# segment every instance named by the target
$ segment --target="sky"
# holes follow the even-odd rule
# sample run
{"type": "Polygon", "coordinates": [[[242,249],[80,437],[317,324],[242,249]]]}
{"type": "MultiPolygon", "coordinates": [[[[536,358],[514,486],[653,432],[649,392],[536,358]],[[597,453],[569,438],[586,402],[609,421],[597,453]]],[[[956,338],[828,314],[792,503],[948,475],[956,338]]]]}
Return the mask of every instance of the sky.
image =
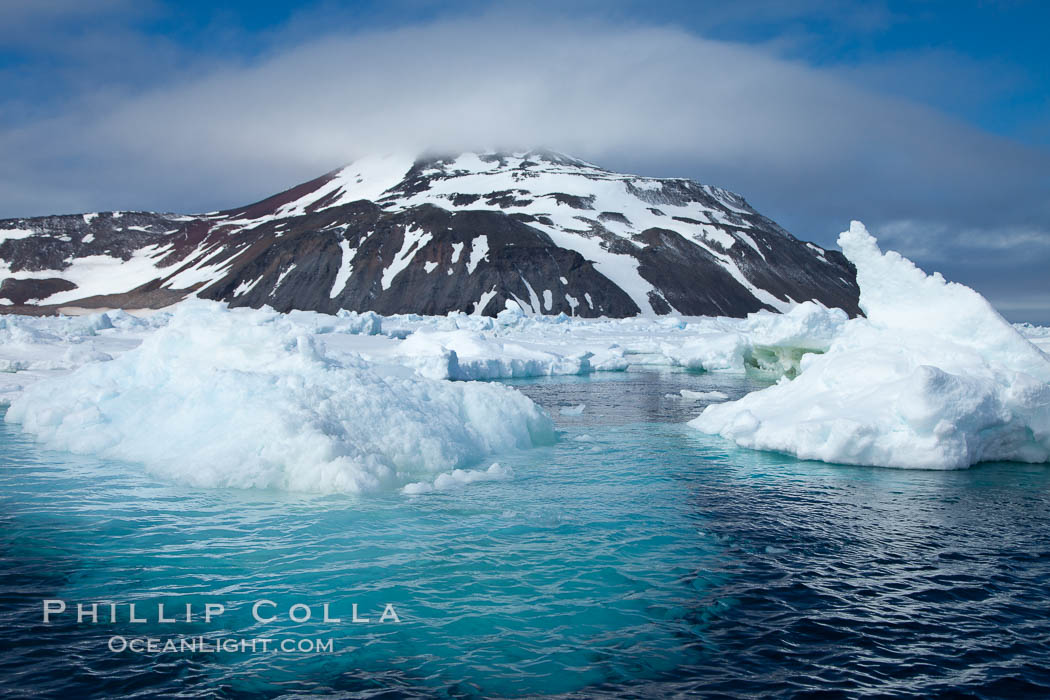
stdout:
{"type": "Polygon", "coordinates": [[[507,2],[404,0],[288,3],[137,0],[0,0],[0,218],[104,210],[210,211],[254,201],[371,153],[550,147],[615,170],[653,176],[686,177],[731,189],[800,238],[831,247],[852,218],[864,221],[883,246],[898,250],[924,268],[981,290],[1010,320],[1050,324],[1050,54],[1050,3],[1023,0],[870,2],[752,0],[739,2],[602,0],[507,2]]]}

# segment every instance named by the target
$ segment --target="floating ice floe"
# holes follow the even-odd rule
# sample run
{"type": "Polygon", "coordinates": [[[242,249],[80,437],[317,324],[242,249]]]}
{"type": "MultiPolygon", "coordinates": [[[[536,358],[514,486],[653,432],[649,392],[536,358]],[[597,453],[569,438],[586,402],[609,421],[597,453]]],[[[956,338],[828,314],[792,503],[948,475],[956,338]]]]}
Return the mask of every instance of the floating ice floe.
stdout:
{"type": "Polygon", "coordinates": [[[729,398],[727,394],[719,391],[697,391],[682,389],[677,396],[672,394],[668,396],[690,401],[708,401],[710,402],[727,400],[729,398]]]}
{"type": "MultiPolygon", "coordinates": [[[[374,362],[398,364],[429,377],[460,380],[517,378],[625,370],[631,365],[677,367],[716,372],[756,372],[771,379],[783,374],[793,375],[803,353],[825,351],[835,330],[845,322],[845,314],[807,301],[784,315],[762,312],[743,319],[694,317],[684,318],[577,319],[564,316],[526,316],[513,301],[496,319],[452,312],[446,316],[401,315],[382,317],[374,313],[341,311],[335,316],[306,311],[289,311],[283,319],[300,334],[311,336],[332,357],[361,355],[374,362]]],[[[89,315],[52,317],[0,316],[0,407],[7,404],[29,385],[47,376],[68,372],[90,362],[103,361],[130,350],[170,321],[171,310],[141,316],[113,310],[89,315]]]]}
{"type": "Polygon", "coordinates": [[[426,377],[461,380],[485,380],[511,378],[585,374],[593,371],[590,362],[591,352],[560,354],[526,347],[516,343],[506,342],[487,334],[464,330],[438,331],[420,330],[407,337],[397,350],[401,362],[417,369],[426,377]]]}
{"type": "Polygon", "coordinates": [[[52,448],[142,463],[155,474],[191,485],[266,488],[313,492],[359,492],[396,488],[451,473],[493,452],[554,441],[553,426],[548,416],[524,395],[505,385],[434,380],[348,354],[332,357],[293,320],[271,311],[229,310],[217,303],[197,302],[181,305],[167,325],[145,338],[141,345],[110,361],[87,364],[70,375],[35,382],[11,403],[5,418],[52,448]]]}
{"type": "Polygon", "coordinates": [[[484,470],[471,470],[455,469],[449,472],[439,474],[433,481],[415,482],[405,485],[401,492],[410,495],[417,495],[441,491],[447,491],[462,487],[475,482],[508,480],[513,478],[513,470],[498,463],[494,463],[484,470]]]}
{"type": "Polygon", "coordinates": [[[981,295],[964,285],[947,282],[939,274],[927,275],[896,252],[883,253],[861,223],[855,222],[838,239],[843,251],[856,267],[861,291],[860,304],[867,317],[846,321],[826,353],[801,356],[799,376],[729,403],[708,406],[690,425],[704,432],[720,434],[744,447],[789,453],[800,458],[850,464],[910,468],[959,469],[984,461],[1046,462],[1050,456],[1050,358],[1001,317],[981,295]]]}
{"type": "Polygon", "coordinates": [[[802,357],[806,354],[825,352],[847,321],[847,314],[839,309],[829,309],[815,302],[809,301],[796,305],[783,315],[765,311],[749,314],[746,319],[704,319],[690,325],[687,340],[676,345],[665,344],[661,351],[677,364],[692,369],[715,372],[749,370],[773,377],[796,375],[802,357]]]}

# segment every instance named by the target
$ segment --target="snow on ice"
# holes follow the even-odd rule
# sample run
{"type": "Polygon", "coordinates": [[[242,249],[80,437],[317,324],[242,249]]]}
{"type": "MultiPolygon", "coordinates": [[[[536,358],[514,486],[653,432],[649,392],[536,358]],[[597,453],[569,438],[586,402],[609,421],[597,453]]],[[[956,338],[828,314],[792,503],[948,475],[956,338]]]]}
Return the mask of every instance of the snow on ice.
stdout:
{"type": "Polygon", "coordinates": [[[801,458],[839,463],[907,468],[956,469],[991,460],[1045,462],[1050,458],[1050,358],[1001,317],[985,299],[968,287],[946,281],[938,274],[928,275],[894,251],[883,253],[861,223],[855,222],[838,239],[843,251],[857,267],[864,317],[845,322],[825,354],[807,354],[800,359],[798,376],[729,403],[708,406],[690,425],[704,432],[720,434],[744,447],[785,452],[801,458]]]}
{"type": "Polygon", "coordinates": [[[32,384],[10,406],[5,417],[51,448],[143,463],[156,475],[192,485],[356,493],[401,487],[463,466],[495,451],[551,442],[554,437],[550,418],[521,393],[503,385],[432,380],[405,371],[403,367],[370,363],[354,353],[328,352],[316,335],[303,334],[302,325],[271,311],[231,311],[211,302],[182,304],[167,324],[115,360],[88,363],[73,374],[32,384]]]}

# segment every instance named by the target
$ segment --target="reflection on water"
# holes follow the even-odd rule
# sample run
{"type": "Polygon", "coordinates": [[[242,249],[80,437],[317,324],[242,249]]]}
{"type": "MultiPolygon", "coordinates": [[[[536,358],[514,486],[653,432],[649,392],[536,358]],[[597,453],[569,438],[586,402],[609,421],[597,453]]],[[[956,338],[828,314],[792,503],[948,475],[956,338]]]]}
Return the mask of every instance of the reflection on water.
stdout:
{"type": "Polygon", "coordinates": [[[320,692],[352,697],[577,695],[652,696],[700,692],[739,696],[803,694],[817,688],[929,697],[957,687],[988,696],[1050,693],[1050,482],[1046,466],[991,464],[960,472],[926,472],[835,466],[740,450],[683,426],[704,404],[667,396],[685,389],[741,395],[757,386],[738,376],[641,371],[514,383],[549,410],[563,431],[557,446],[496,456],[516,474],[511,481],[477,483],[460,490],[425,496],[322,497],[270,492],[188,489],[157,482],[133,466],[43,451],[0,423],[0,646],[0,687],[54,694],[276,696],[320,692]],[[214,653],[142,655],[106,651],[106,641],[113,635],[333,639],[334,653],[214,653]],[[75,615],[42,625],[40,600],[137,602],[154,622],[75,625],[75,615]],[[210,600],[228,605],[218,623],[157,624],[155,605],[203,607],[210,600]],[[263,597],[276,602],[277,621],[254,622],[250,605],[263,597]],[[287,617],[296,601],[312,606],[313,618],[300,625],[287,617]],[[395,605],[401,624],[375,623],[387,602],[395,605]],[[354,602],[372,623],[349,623],[354,602]],[[319,621],[325,602],[343,623],[319,621]],[[582,405],[581,415],[562,415],[558,407],[582,405]]]}

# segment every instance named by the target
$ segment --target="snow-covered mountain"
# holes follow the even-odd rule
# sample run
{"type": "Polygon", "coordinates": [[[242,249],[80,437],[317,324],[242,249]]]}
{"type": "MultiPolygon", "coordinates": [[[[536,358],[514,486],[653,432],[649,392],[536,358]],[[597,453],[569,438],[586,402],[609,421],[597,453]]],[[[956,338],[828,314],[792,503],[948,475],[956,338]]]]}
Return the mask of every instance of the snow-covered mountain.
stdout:
{"type": "Polygon", "coordinates": [[[686,179],[661,179],[619,174],[555,152],[535,151],[524,153],[466,153],[450,157],[370,157],[243,208],[201,215],[119,212],[0,220],[0,310],[28,312],[70,307],[160,307],[192,295],[243,306],[335,312],[339,309],[393,313],[444,314],[452,310],[494,315],[511,299],[533,313],[621,317],[639,314],[742,315],[761,309],[782,310],[810,298],[857,315],[858,290],[852,266],[840,253],[799,241],[732,192],[686,179]]]}

